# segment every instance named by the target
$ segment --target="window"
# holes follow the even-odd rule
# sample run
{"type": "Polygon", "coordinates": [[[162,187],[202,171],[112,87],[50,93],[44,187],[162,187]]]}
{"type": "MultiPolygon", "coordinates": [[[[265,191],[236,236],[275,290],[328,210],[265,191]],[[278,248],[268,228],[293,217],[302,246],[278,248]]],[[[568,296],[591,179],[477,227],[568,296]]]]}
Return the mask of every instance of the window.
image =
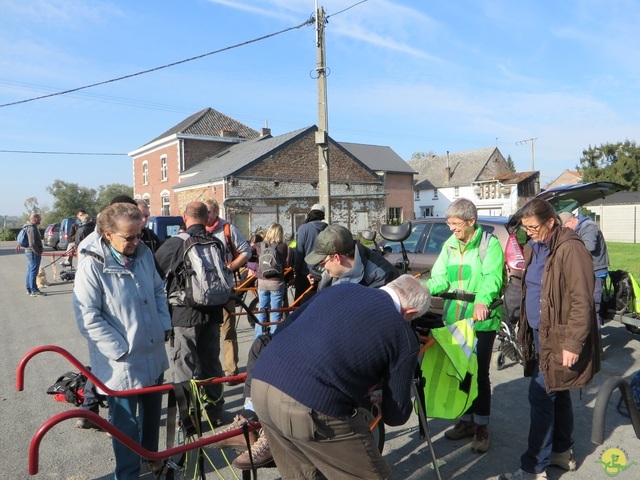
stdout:
{"type": "Polygon", "coordinates": [[[391,225],[400,225],[402,222],[402,208],[400,207],[390,207],[388,210],[388,216],[387,223],[391,225]]]}
{"type": "Polygon", "coordinates": [[[162,215],[170,215],[170,200],[169,196],[163,196],[162,199],[162,215]]]}
{"type": "Polygon", "coordinates": [[[148,184],[148,162],[144,162],[142,166],[142,176],[143,184],[146,185],[148,184]]]}
{"type": "Polygon", "coordinates": [[[433,206],[421,206],[420,209],[421,217],[426,217],[433,216],[433,206]]]}
{"type": "Polygon", "coordinates": [[[454,188],[454,197],[459,197],[459,187],[457,186],[455,187],[454,188]]]}
{"type": "Polygon", "coordinates": [[[420,200],[420,192],[419,190],[415,190],[414,195],[414,200],[420,200]]]}
{"type": "Polygon", "coordinates": [[[433,199],[438,199],[438,192],[437,188],[434,188],[433,199]]]}
{"type": "Polygon", "coordinates": [[[161,180],[163,181],[167,181],[167,159],[166,155],[165,155],[161,157],[161,180]]]}

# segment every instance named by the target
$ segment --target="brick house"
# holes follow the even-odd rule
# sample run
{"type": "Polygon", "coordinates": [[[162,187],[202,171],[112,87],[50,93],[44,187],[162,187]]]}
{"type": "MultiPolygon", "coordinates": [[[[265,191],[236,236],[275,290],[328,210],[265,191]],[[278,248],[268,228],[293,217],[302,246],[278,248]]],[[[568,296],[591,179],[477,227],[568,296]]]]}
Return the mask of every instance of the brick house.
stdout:
{"type": "MultiPolygon", "coordinates": [[[[318,161],[315,140],[316,126],[310,126],[275,137],[268,135],[237,143],[182,172],[179,176],[179,182],[173,187],[180,209],[190,201],[210,197],[217,199],[221,206],[221,215],[232,222],[246,235],[259,229],[266,229],[272,222],[279,222],[287,233],[294,233],[303,222],[311,206],[318,201],[318,161]]],[[[384,179],[339,143],[329,137],[330,186],[332,223],[340,223],[355,233],[367,229],[378,229],[386,220],[386,193],[384,179]]]]}
{"type": "Polygon", "coordinates": [[[401,223],[415,218],[413,210],[413,191],[414,177],[417,173],[413,168],[388,146],[379,146],[344,142],[340,142],[341,146],[361,161],[382,178],[385,185],[386,196],[385,205],[387,214],[386,223],[401,223]]]}
{"type": "Polygon", "coordinates": [[[417,218],[429,216],[444,216],[447,207],[458,198],[467,198],[473,201],[477,208],[479,215],[490,216],[507,216],[515,212],[522,203],[539,193],[539,172],[511,173],[505,159],[497,147],[483,149],[422,158],[409,161],[409,165],[418,172],[418,178],[414,190],[415,214],[417,218]]]}
{"type": "Polygon", "coordinates": [[[210,108],[206,108],[192,115],[148,143],[129,153],[133,160],[133,181],[135,198],[143,198],[150,206],[151,215],[177,215],[181,212],[173,186],[178,183],[180,174],[204,159],[230,146],[247,140],[260,137],[260,133],[237,121],[210,108]]]}

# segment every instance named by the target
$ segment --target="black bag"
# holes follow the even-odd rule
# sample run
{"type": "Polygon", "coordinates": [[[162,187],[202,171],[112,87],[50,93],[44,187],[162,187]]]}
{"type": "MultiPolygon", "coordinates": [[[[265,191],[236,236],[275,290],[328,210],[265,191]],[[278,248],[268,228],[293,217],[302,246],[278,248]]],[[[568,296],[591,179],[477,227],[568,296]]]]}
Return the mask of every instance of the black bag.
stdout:
{"type": "Polygon", "coordinates": [[[60,376],[54,384],[47,389],[47,394],[54,395],[55,401],[66,402],[79,406],[84,402],[84,389],[87,379],[82,373],[76,372],[66,372],[64,375],[60,376]]]}
{"type": "Polygon", "coordinates": [[[630,311],[629,306],[633,299],[633,287],[628,272],[621,270],[609,271],[609,276],[611,284],[603,289],[603,298],[601,304],[601,314],[605,315],[608,310],[615,310],[616,313],[621,314],[630,311]]]}
{"type": "Polygon", "coordinates": [[[259,247],[258,266],[258,270],[265,279],[281,277],[284,269],[282,260],[278,251],[277,250],[278,244],[276,243],[260,242],[259,247]]]}

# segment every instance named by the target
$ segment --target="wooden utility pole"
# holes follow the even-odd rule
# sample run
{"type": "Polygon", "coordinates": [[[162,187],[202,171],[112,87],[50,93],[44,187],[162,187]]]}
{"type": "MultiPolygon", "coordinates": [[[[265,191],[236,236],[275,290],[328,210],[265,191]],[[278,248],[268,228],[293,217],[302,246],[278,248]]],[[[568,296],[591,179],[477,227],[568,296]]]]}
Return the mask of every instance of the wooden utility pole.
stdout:
{"type": "Polygon", "coordinates": [[[316,133],[315,142],[317,146],[319,169],[319,179],[318,183],[319,197],[319,203],[325,207],[325,219],[329,224],[331,220],[330,197],[330,178],[328,132],[328,120],[326,78],[325,35],[325,27],[326,21],[324,8],[318,6],[316,1],[316,31],[317,65],[316,69],[318,85],[318,130],[316,133]]]}
{"type": "Polygon", "coordinates": [[[521,145],[526,144],[530,142],[531,144],[532,168],[531,166],[532,171],[535,171],[534,152],[534,145],[537,138],[531,138],[529,139],[522,140],[516,142],[516,145],[521,145]]]}

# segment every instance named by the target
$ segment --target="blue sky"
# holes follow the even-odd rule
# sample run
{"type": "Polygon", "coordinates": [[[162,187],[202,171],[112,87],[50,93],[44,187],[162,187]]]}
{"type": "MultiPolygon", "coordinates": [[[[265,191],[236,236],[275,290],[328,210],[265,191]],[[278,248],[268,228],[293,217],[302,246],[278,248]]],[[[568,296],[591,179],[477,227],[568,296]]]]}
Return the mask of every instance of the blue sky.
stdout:
{"type": "MultiPolygon", "coordinates": [[[[638,138],[640,122],[640,33],[640,5],[637,1],[474,0],[368,0],[318,0],[330,18],[326,28],[328,77],[329,134],[336,140],[389,146],[407,161],[414,152],[447,153],[497,146],[505,156],[511,155],[519,171],[531,170],[531,144],[516,145],[518,141],[535,138],[535,168],[540,171],[543,186],[567,168],[573,169],[587,146],[638,138]]],[[[0,108],[0,150],[50,152],[91,152],[128,153],[197,111],[209,106],[258,130],[267,122],[274,136],[317,123],[317,82],[310,76],[316,66],[315,31],[310,25],[271,38],[170,68],[74,93],[0,108]]],[[[0,0],[0,105],[117,78],[220,49],[301,24],[314,12],[314,0],[0,0]]],[[[37,197],[41,206],[53,204],[45,189],[57,178],[91,188],[111,183],[132,183],[131,159],[123,156],[50,155],[1,152],[0,215],[22,215],[27,197],[37,197]]]]}

